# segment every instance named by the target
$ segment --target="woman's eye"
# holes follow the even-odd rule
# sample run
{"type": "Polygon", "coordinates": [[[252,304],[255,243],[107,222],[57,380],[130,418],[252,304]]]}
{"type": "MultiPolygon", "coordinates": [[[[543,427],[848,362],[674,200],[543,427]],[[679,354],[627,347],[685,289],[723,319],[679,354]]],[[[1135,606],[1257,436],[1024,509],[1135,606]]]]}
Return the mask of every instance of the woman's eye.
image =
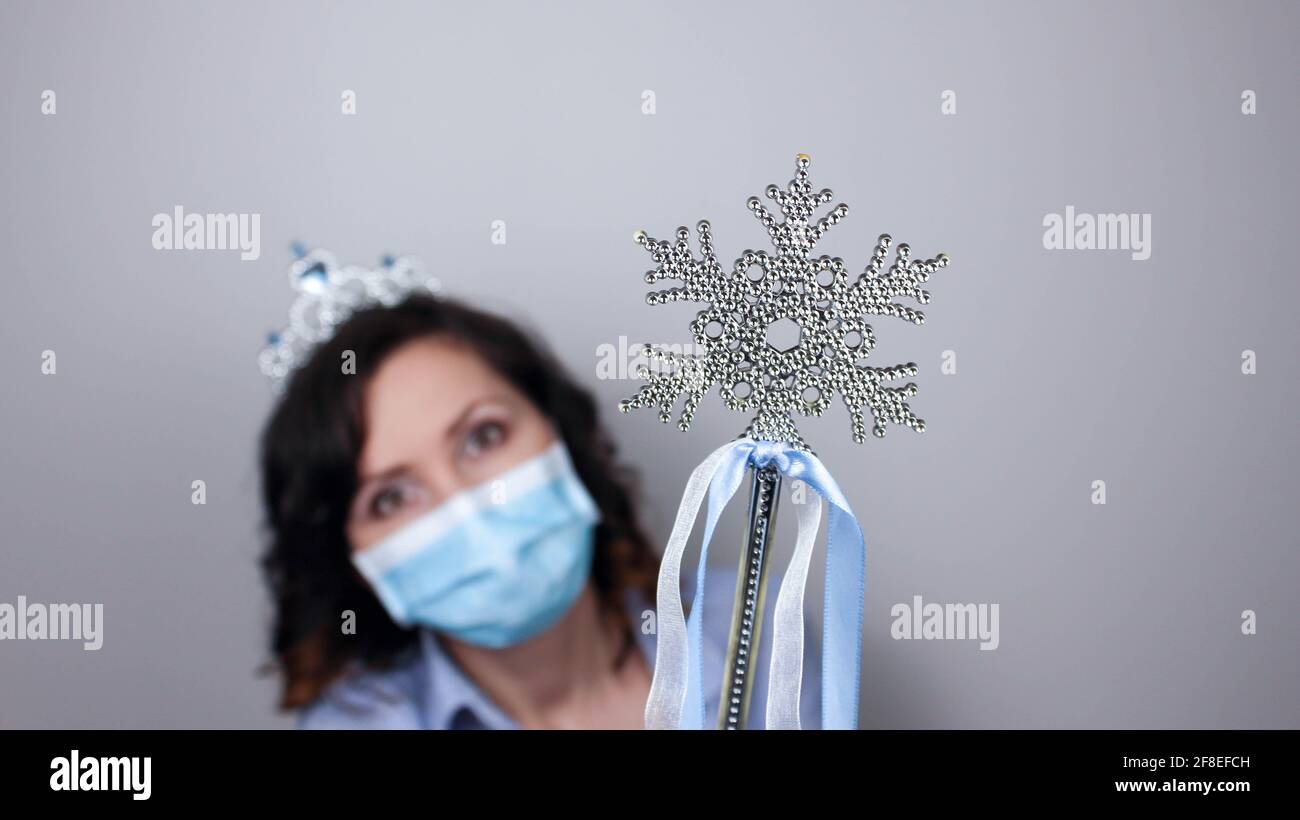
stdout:
{"type": "Polygon", "coordinates": [[[505,439],[505,427],[500,423],[493,420],[479,424],[468,433],[465,441],[464,450],[465,455],[471,458],[476,458],[500,444],[505,439]]]}
{"type": "Polygon", "coordinates": [[[398,512],[406,500],[406,489],[400,485],[394,485],[382,489],[375,494],[370,503],[370,514],[377,518],[385,518],[398,512]]]}

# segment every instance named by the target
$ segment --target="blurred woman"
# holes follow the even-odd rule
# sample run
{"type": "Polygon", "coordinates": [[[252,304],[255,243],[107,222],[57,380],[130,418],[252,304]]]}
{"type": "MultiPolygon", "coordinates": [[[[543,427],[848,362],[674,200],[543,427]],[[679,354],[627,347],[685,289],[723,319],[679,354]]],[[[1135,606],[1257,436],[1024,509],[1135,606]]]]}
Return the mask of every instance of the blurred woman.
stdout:
{"type": "MultiPolygon", "coordinates": [[[[356,312],[295,371],[261,438],[261,466],[264,506],[271,544],[262,562],[276,603],[272,647],[283,683],[281,706],[300,710],[299,726],[313,728],[641,728],[654,664],[653,610],[659,561],[637,519],[631,477],[599,424],[593,398],[570,378],[554,357],[513,323],[452,300],[415,295],[392,307],[374,307],[356,312]],[[355,354],[356,373],[345,373],[338,363],[346,350],[355,354]]],[[[707,589],[704,668],[709,681],[721,679],[734,573],[719,573],[707,589]]],[[[816,725],[819,683],[814,674],[805,683],[805,726],[816,725]]],[[[760,704],[767,681],[760,674],[753,695],[760,704]]],[[[720,693],[713,690],[705,705],[716,715],[720,693]]],[[[751,709],[751,725],[762,726],[762,709],[751,709]]]]}

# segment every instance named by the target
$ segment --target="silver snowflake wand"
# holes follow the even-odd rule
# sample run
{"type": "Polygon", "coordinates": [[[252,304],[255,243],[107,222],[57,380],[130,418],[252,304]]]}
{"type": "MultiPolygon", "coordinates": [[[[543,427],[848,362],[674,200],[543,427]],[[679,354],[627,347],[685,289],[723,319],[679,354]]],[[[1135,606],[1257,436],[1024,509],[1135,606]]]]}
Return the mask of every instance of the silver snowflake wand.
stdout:
{"type": "Polygon", "coordinates": [[[677,424],[685,432],[705,391],[714,383],[730,409],[756,413],[744,434],[757,440],[781,441],[808,451],[791,415],[821,416],[838,390],[850,415],[854,442],[865,441],[864,406],[874,415],[873,434],[884,437],[887,421],[923,432],[926,424],[912,413],[906,401],[918,392],[915,383],[890,388],[886,383],[917,375],[915,362],[876,369],[864,363],[877,342],[867,316],[888,315],[923,325],[923,313],[890,300],[905,295],[925,306],[931,295],[921,287],[935,270],[949,264],[945,253],[925,261],[911,260],[909,245],[898,244],[894,261],[886,273],[880,272],[893,239],[881,234],[867,268],[851,282],[841,257],[809,256],[816,242],[848,213],[848,205],[841,203],[811,225],[814,211],[834,197],[830,188],[814,194],[808,178],[809,155],[796,156],[796,171],[785,192],[770,184],[764,193],[779,206],[785,220],[778,222],[755,196],[746,203],[767,230],[776,254],[745,249],[730,273],[724,273],[714,253],[709,222],[697,222],[701,259],[692,255],[687,227],[678,227],[675,244],[652,238],[640,229],[633,236],[660,266],[644,275],[648,285],[665,279],[680,280],[683,286],[648,292],[649,305],[685,300],[708,304],[689,325],[702,355],[681,354],[646,346],[643,354],[660,368],[638,367],[638,376],[649,380],[635,396],[620,403],[620,411],[655,405],[666,423],[679,397],[687,396],[677,424]]]}

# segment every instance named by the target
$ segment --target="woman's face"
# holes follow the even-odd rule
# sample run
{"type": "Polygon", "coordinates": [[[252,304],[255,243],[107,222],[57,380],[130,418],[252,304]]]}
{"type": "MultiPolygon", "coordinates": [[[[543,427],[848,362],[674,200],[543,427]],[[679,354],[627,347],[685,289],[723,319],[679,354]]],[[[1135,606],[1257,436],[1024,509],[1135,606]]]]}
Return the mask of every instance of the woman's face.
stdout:
{"type": "Polygon", "coordinates": [[[363,551],[414,518],[430,510],[458,492],[480,484],[539,453],[556,440],[554,428],[529,399],[464,344],[441,336],[411,341],[391,352],[370,380],[364,398],[365,439],[358,465],[359,486],[349,511],[346,533],[353,552],[363,551]]]}

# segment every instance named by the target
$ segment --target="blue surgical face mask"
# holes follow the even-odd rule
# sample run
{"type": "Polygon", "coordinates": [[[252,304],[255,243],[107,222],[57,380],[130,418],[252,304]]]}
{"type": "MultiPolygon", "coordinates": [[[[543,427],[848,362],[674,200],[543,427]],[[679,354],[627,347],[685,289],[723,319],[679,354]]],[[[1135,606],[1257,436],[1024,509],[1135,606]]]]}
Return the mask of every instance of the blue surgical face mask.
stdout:
{"type": "Polygon", "coordinates": [[[574,469],[567,450],[559,439],[545,451],[489,481],[454,496],[375,545],[352,556],[353,563],[369,582],[393,620],[404,626],[425,626],[477,645],[499,649],[531,638],[555,623],[577,598],[590,574],[598,510],[574,469]]]}

